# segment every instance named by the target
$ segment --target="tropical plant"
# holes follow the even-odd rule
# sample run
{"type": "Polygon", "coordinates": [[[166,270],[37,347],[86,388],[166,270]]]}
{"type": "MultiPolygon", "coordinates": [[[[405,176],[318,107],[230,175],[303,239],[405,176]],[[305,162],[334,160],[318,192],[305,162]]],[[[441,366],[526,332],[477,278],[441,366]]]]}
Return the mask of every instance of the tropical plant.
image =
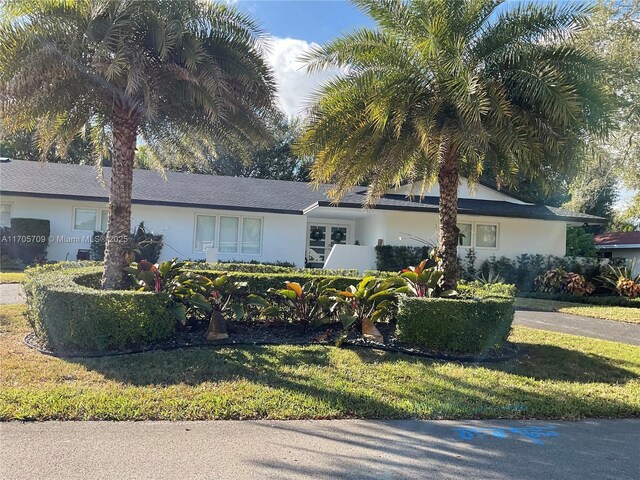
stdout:
{"type": "Polygon", "coordinates": [[[505,279],[495,272],[491,271],[486,275],[483,273],[481,273],[474,279],[483,285],[489,285],[503,283],[505,282],[505,279]]]}
{"type": "Polygon", "coordinates": [[[135,288],[139,291],[146,291],[166,294],[168,298],[168,308],[182,325],[186,324],[189,315],[196,315],[201,316],[211,311],[211,306],[206,296],[212,285],[211,281],[206,277],[185,269],[185,262],[180,262],[175,259],[157,264],[142,260],[125,268],[135,288]]]}
{"type": "Polygon", "coordinates": [[[209,319],[209,325],[206,336],[210,340],[215,340],[227,338],[226,317],[231,317],[241,321],[245,316],[245,310],[247,306],[252,306],[262,308],[268,307],[269,303],[263,298],[257,295],[248,293],[247,282],[234,281],[225,272],[212,281],[212,287],[209,295],[209,299],[211,307],[209,319]]]}
{"type": "Polygon", "coordinates": [[[635,262],[633,262],[628,266],[622,266],[608,265],[608,271],[600,277],[600,279],[604,286],[624,297],[635,298],[640,297],[640,274],[633,276],[632,272],[634,272],[635,262]]]}
{"type": "Polygon", "coordinates": [[[536,277],[535,282],[535,287],[536,291],[548,293],[558,293],[564,291],[567,278],[567,272],[561,268],[554,268],[536,277]]]}
{"type": "Polygon", "coordinates": [[[209,300],[211,304],[212,310],[232,317],[238,320],[242,320],[245,315],[245,307],[248,305],[262,307],[266,307],[270,305],[262,296],[248,293],[247,282],[235,281],[230,278],[225,272],[212,281],[211,288],[209,295],[209,300]]]}
{"type": "Polygon", "coordinates": [[[330,321],[335,303],[335,296],[338,291],[331,286],[336,279],[312,279],[302,285],[296,282],[292,282],[286,281],[286,289],[269,289],[269,292],[274,294],[281,299],[280,304],[284,308],[284,312],[276,307],[268,313],[273,314],[283,314],[304,326],[305,330],[311,326],[316,326],[330,321]]]}
{"type": "Polygon", "coordinates": [[[548,293],[566,293],[581,296],[593,293],[595,290],[595,285],[587,280],[583,275],[572,272],[566,272],[562,267],[549,270],[535,279],[535,286],[537,291],[548,293]]]}
{"type": "Polygon", "coordinates": [[[405,280],[407,284],[409,294],[413,296],[430,298],[439,297],[453,297],[457,295],[456,291],[452,289],[442,291],[439,286],[439,282],[444,273],[436,267],[427,267],[427,260],[423,260],[418,266],[410,266],[402,271],[399,276],[405,280]]]}
{"type": "Polygon", "coordinates": [[[590,294],[595,291],[595,285],[587,280],[584,276],[573,272],[568,272],[566,280],[566,289],[567,293],[574,295],[582,296],[590,294]]]}
{"type": "Polygon", "coordinates": [[[316,183],[336,182],[330,193],[335,201],[360,183],[369,183],[365,203],[372,206],[393,184],[418,182],[421,193],[437,180],[440,193],[439,251],[443,288],[455,288],[459,272],[457,257],[457,193],[461,173],[473,184],[488,163],[494,170],[498,186],[508,185],[519,175],[534,176],[546,169],[567,170],[581,159],[579,146],[585,133],[593,137],[605,134],[609,125],[609,101],[598,81],[604,65],[600,59],[575,43],[575,36],[584,30],[591,7],[572,3],[529,2],[506,8],[499,0],[452,1],[448,0],[354,0],[357,5],[377,22],[377,29],[360,29],[310,51],[305,58],[309,72],[336,67],[341,73],[319,90],[298,147],[301,152],[316,157],[311,176],[316,183]]]}
{"type": "Polygon", "coordinates": [[[89,131],[96,161],[107,155],[104,150],[105,138],[110,137],[113,148],[105,266],[102,283],[104,289],[120,288],[124,283],[123,269],[127,264],[131,211],[132,175],[136,146],[140,136],[152,151],[176,151],[186,144],[223,145],[243,156],[265,137],[264,119],[272,109],[274,83],[271,71],[264,60],[264,35],[253,20],[226,4],[193,0],[66,0],[16,0],[3,3],[0,24],[0,121],[11,132],[34,127],[43,158],[54,144],[61,155],[80,132],[89,131]]]}
{"type": "Polygon", "coordinates": [[[372,336],[380,338],[380,334],[372,323],[391,316],[395,309],[398,294],[410,292],[403,278],[397,277],[378,279],[372,275],[364,278],[356,285],[350,285],[346,290],[337,292],[335,310],[339,311],[338,315],[343,327],[343,332],[337,343],[340,344],[346,337],[348,330],[355,325],[361,327],[363,335],[371,332],[372,336]]]}

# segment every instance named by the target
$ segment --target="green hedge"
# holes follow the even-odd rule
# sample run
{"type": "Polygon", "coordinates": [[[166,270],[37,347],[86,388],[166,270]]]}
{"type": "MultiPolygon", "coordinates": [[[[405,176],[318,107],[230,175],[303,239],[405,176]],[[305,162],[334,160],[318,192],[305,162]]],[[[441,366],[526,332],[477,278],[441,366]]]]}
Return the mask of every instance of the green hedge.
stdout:
{"type": "Polygon", "coordinates": [[[426,246],[405,246],[379,245],[375,247],[376,253],[376,269],[380,271],[390,271],[397,272],[409,266],[416,265],[429,257],[429,252],[430,248],[426,246]]]}
{"type": "Polygon", "coordinates": [[[302,269],[292,266],[274,265],[270,264],[250,263],[221,262],[217,263],[193,262],[188,265],[192,270],[203,270],[253,273],[276,274],[294,274],[334,276],[345,276],[354,277],[359,275],[359,271],[355,269],[302,269]]]}
{"type": "Polygon", "coordinates": [[[85,267],[70,262],[26,270],[25,291],[27,299],[27,317],[37,336],[43,340],[48,348],[58,353],[83,352],[98,352],[133,348],[166,339],[174,332],[175,318],[166,310],[167,296],[158,294],[130,291],[103,291],[92,288],[88,285],[98,286],[102,268],[98,266],[85,267]]]}
{"type": "Polygon", "coordinates": [[[485,298],[513,298],[516,293],[516,289],[515,285],[502,283],[486,284],[479,281],[473,281],[469,282],[461,281],[456,289],[462,296],[468,298],[472,297],[485,298]]]}
{"type": "Polygon", "coordinates": [[[10,259],[17,260],[27,265],[46,261],[46,256],[50,233],[50,221],[45,219],[21,218],[11,218],[11,228],[2,233],[11,241],[7,242],[3,242],[3,252],[10,259]]]}
{"type": "Polygon", "coordinates": [[[539,299],[569,302],[579,303],[604,306],[618,306],[634,308],[640,308],[640,298],[633,299],[614,295],[602,296],[598,295],[592,296],[580,296],[563,293],[526,292],[524,292],[517,295],[526,298],[535,298],[539,299]]]}
{"type": "Polygon", "coordinates": [[[425,347],[447,353],[467,353],[478,354],[500,346],[507,340],[514,317],[514,299],[498,298],[488,298],[484,300],[400,297],[397,318],[397,335],[399,340],[406,343],[425,347]]]}
{"type": "MultiPolygon", "coordinates": [[[[314,278],[328,278],[335,279],[333,286],[339,289],[346,289],[349,285],[358,283],[362,278],[348,276],[320,275],[305,273],[259,273],[237,272],[228,272],[229,277],[236,281],[243,281],[247,282],[247,286],[250,293],[261,295],[265,294],[269,288],[283,288],[286,281],[297,282],[303,284],[314,278]]],[[[225,271],[206,270],[198,270],[198,273],[212,279],[214,279],[225,271]]]]}

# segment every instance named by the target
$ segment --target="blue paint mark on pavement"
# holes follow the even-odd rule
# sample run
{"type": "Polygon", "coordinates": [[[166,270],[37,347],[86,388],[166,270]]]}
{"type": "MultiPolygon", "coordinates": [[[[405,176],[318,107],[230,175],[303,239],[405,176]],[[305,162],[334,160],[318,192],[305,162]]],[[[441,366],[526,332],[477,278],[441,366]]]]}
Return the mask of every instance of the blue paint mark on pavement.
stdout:
{"type": "Polygon", "coordinates": [[[543,437],[556,437],[559,435],[555,426],[531,426],[522,428],[518,427],[486,428],[467,427],[465,428],[455,428],[459,440],[467,441],[471,441],[477,438],[484,438],[489,437],[503,439],[510,438],[510,435],[524,437],[528,439],[533,443],[539,445],[544,445],[543,437]]]}

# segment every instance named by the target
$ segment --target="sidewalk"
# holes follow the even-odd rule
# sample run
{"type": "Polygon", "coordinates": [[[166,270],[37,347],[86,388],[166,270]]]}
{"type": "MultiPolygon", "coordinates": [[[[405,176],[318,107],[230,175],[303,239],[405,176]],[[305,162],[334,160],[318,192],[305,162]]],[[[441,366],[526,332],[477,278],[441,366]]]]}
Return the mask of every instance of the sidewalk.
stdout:
{"type": "Polygon", "coordinates": [[[138,423],[84,422],[0,423],[0,478],[16,480],[145,479],[350,479],[453,479],[514,480],[523,479],[630,480],[640,477],[640,420],[593,420],[573,422],[522,421],[284,421],[142,422],[138,423]]]}

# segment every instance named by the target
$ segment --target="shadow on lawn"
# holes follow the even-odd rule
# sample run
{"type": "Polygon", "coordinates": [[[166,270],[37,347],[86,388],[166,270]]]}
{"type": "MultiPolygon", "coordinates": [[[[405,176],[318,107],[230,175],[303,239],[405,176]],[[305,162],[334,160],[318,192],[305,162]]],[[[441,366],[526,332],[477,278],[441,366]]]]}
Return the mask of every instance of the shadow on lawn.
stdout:
{"type": "MultiPolygon", "coordinates": [[[[125,356],[70,360],[120,382],[137,386],[182,384],[195,385],[205,382],[231,381],[241,378],[258,381],[269,375],[271,383],[281,381],[286,372],[299,367],[325,369],[332,365],[330,351],[335,347],[292,347],[276,350],[263,346],[250,347],[237,347],[205,348],[150,352],[125,356]]],[[[623,383],[640,377],[628,362],[549,345],[519,343],[521,355],[506,363],[465,365],[543,380],[567,381],[582,383],[623,383]]],[[[447,363],[399,354],[361,348],[348,349],[356,353],[363,366],[394,363],[400,361],[422,364],[426,367],[436,364],[447,363]]]]}

